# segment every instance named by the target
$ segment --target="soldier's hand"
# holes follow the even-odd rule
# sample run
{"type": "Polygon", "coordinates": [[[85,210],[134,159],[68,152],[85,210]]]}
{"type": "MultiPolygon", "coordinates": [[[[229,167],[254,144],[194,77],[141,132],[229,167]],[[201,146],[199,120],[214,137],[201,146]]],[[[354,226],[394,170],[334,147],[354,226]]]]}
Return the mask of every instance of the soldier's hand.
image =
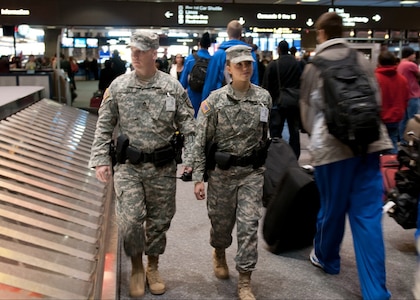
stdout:
{"type": "Polygon", "coordinates": [[[101,165],[103,166],[98,166],[95,168],[96,176],[97,179],[102,182],[107,182],[111,178],[112,174],[111,166],[107,165],[101,165]]]}
{"type": "Polygon", "coordinates": [[[206,196],[205,193],[205,189],[204,182],[196,182],[194,188],[194,193],[196,197],[197,200],[204,200],[206,196]]]}
{"type": "Polygon", "coordinates": [[[187,166],[183,166],[181,169],[181,175],[184,173],[192,173],[193,170],[192,167],[187,166]]]}

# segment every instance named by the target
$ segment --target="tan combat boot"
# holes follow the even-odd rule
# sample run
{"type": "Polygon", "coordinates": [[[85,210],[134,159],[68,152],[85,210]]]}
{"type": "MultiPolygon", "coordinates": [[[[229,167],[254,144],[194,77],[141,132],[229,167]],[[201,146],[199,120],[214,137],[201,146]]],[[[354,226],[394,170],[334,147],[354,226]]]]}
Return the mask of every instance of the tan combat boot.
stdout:
{"type": "Polygon", "coordinates": [[[151,294],[158,295],[164,294],[166,290],[165,285],[161,277],[160,276],[158,269],[158,262],[159,256],[148,256],[148,264],[146,272],[147,281],[151,294]]]}
{"type": "Polygon", "coordinates": [[[229,272],[228,267],[226,262],[225,249],[214,248],[213,253],[213,266],[214,272],[216,277],[220,279],[228,279],[229,277],[229,272]]]}
{"type": "Polygon", "coordinates": [[[251,289],[251,273],[253,272],[247,272],[243,273],[239,273],[238,288],[238,292],[239,300],[256,300],[256,299],[251,289]]]}
{"type": "Polygon", "coordinates": [[[142,254],[139,254],[141,255],[135,257],[131,257],[132,267],[132,271],[130,279],[130,289],[129,287],[131,297],[140,297],[144,295],[145,291],[145,276],[143,264],[142,259],[142,254]]]}

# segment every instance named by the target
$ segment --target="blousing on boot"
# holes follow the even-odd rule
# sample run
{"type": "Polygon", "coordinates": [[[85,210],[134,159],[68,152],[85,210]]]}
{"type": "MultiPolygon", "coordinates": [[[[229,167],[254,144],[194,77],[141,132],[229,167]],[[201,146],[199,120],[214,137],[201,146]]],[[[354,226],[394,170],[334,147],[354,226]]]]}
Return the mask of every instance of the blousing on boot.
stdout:
{"type": "Polygon", "coordinates": [[[148,264],[146,272],[147,281],[149,288],[150,292],[155,295],[160,295],[166,292],[165,284],[160,276],[158,269],[158,262],[159,256],[150,256],[149,254],[148,259],[148,264]]]}
{"type": "Polygon", "coordinates": [[[226,262],[225,249],[215,248],[213,251],[213,266],[214,272],[216,277],[220,279],[228,279],[229,277],[229,272],[228,267],[226,262]]]}
{"type": "Polygon", "coordinates": [[[239,273],[238,288],[238,292],[239,300],[256,300],[256,299],[251,289],[251,271],[243,273],[239,273]]]}
{"type": "Polygon", "coordinates": [[[132,257],[131,256],[132,267],[132,271],[130,281],[130,296],[133,297],[140,297],[144,295],[145,291],[145,276],[144,269],[142,261],[142,254],[140,254],[140,255],[132,257]]]}

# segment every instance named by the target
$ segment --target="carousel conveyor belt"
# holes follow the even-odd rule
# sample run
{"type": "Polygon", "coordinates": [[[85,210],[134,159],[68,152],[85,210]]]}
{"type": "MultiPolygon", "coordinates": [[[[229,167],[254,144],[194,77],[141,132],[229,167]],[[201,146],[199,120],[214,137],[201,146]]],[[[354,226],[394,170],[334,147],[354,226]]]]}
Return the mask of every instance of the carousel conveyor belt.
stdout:
{"type": "Polygon", "coordinates": [[[28,298],[65,299],[100,299],[103,281],[106,237],[109,229],[110,204],[112,197],[112,186],[100,183],[95,177],[94,171],[88,168],[88,163],[97,117],[96,115],[46,99],[42,99],[28,107],[0,121],[0,293],[8,299],[22,299],[22,293],[28,298]]]}

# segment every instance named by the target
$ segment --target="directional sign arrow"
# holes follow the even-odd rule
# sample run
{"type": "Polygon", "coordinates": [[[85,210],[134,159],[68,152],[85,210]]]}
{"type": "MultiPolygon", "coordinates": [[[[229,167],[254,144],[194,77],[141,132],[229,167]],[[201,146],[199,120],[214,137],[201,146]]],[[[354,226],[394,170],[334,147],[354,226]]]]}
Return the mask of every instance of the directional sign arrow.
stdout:
{"type": "Polygon", "coordinates": [[[373,19],[373,20],[377,22],[381,20],[381,16],[377,14],[371,18],[373,19]]]}
{"type": "Polygon", "coordinates": [[[169,19],[170,18],[174,15],[172,12],[168,11],[166,11],[164,15],[165,15],[165,17],[169,19]]]}
{"type": "Polygon", "coordinates": [[[309,18],[306,23],[308,26],[312,26],[314,23],[312,19],[313,18],[309,18]]]}

